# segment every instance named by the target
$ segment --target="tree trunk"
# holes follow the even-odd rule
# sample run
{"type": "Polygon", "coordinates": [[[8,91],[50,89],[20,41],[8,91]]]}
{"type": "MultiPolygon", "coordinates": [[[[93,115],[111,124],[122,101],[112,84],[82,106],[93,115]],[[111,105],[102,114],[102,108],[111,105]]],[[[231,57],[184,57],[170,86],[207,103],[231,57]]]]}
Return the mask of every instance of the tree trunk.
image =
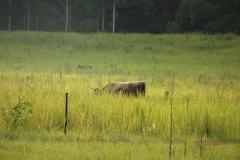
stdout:
{"type": "Polygon", "coordinates": [[[26,26],[26,16],[24,12],[23,19],[23,30],[25,30],[26,26]]]}
{"type": "Polygon", "coordinates": [[[115,32],[115,28],[116,14],[116,1],[114,0],[113,5],[113,23],[112,32],[114,33],[115,32]]]}
{"type": "Polygon", "coordinates": [[[103,7],[102,12],[102,32],[106,31],[105,30],[105,9],[103,7]]]}
{"type": "Polygon", "coordinates": [[[36,11],[35,20],[35,30],[37,33],[38,29],[38,6],[39,4],[37,0],[35,6],[36,11]]]}
{"type": "MultiPolygon", "coordinates": [[[[12,16],[14,15],[10,16],[12,17],[11,20],[11,31],[14,30],[16,30],[17,26],[16,28],[17,24],[17,15],[12,16]]],[[[13,8],[12,10],[14,10],[13,8]]]]}
{"type": "Polygon", "coordinates": [[[8,30],[10,33],[11,29],[11,25],[12,13],[12,0],[9,0],[9,10],[8,23],[8,30]]]}
{"type": "Polygon", "coordinates": [[[38,30],[38,15],[36,15],[35,30],[37,33],[38,30]]]}
{"type": "Polygon", "coordinates": [[[97,20],[96,24],[97,32],[99,32],[99,18],[97,14],[97,20]]]}
{"type": "Polygon", "coordinates": [[[31,8],[31,0],[28,0],[28,4],[27,17],[27,30],[30,30],[31,14],[30,10],[31,8]]]}
{"type": "Polygon", "coordinates": [[[72,0],[69,4],[69,23],[68,26],[69,24],[68,28],[69,33],[71,31],[72,19],[72,0]]]}
{"type": "Polygon", "coordinates": [[[68,32],[69,20],[69,0],[66,0],[65,9],[65,32],[68,32]]]}

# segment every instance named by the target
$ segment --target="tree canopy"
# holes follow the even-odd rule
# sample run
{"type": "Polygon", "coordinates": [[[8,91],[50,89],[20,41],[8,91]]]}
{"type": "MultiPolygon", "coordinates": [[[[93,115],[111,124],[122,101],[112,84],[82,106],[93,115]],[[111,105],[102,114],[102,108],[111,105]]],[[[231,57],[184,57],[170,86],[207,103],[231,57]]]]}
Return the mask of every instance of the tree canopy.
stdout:
{"type": "Polygon", "coordinates": [[[107,32],[111,32],[113,26],[117,28],[113,29],[117,32],[145,32],[150,33],[181,32],[196,32],[217,33],[232,32],[240,34],[240,0],[153,0],[0,0],[0,30],[21,30],[44,31],[51,31],[94,32],[98,31],[107,32]]]}

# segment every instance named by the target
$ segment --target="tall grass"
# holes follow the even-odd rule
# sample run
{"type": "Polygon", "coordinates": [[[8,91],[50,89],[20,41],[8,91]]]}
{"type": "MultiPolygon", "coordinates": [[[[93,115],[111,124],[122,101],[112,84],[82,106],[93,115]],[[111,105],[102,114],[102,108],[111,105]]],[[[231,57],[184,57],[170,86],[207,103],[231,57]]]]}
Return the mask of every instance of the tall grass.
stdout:
{"type": "Polygon", "coordinates": [[[170,108],[166,96],[169,82],[174,79],[176,83],[173,104],[173,138],[180,138],[187,133],[192,136],[200,136],[203,132],[209,137],[216,137],[223,140],[240,140],[240,120],[239,116],[240,98],[240,65],[240,38],[233,35],[220,35],[210,36],[198,34],[174,35],[128,34],[130,35],[114,34],[72,34],[54,33],[0,32],[0,39],[0,115],[0,129],[5,131],[21,127],[27,130],[37,130],[42,129],[50,131],[63,130],[64,124],[64,112],[65,92],[69,92],[69,130],[83,135],[104,138],[114,135],[146,134],[160,136],[166,139],[169,135],[170,108]],[[133,80],[142,80],[147,82],[147,96],[137,98],[106,94],[98,95],[94,94],[90,87],[100,87],[111,81],[130,81],[133,80]],[[187,111],[187,121],[185,116],[187,111]],[[186,112],[186,103],[188,104],[186,112]]]}

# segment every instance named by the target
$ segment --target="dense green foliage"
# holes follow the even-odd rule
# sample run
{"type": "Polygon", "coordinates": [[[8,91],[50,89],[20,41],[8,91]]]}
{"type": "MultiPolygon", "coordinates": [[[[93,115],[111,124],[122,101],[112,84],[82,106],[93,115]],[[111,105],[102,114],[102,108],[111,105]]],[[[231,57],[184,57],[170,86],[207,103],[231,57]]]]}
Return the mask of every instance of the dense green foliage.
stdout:
{"type": "MultiPolygon", "coordinates": [[[[231,32],[240,33],[240,0],[115,0],[116,4],[116,32],[148,32],[152,33],[175,32],[190,32],[194,31],[212,33],[216,33],[231,32]]],[[[113,0],[20,0],[0,0],[0,30],[8,30],[9,20],[9,14],[11,14],[11,18],[10,18],[12,30],[30,30],[53,31],[64,31],[66,20],[66,3],[68,3],[69,20],[68,18],[69,31],[78,32],[95,32],[99,30],[111,32],[112,30],[113,12],[113,0]]]]}

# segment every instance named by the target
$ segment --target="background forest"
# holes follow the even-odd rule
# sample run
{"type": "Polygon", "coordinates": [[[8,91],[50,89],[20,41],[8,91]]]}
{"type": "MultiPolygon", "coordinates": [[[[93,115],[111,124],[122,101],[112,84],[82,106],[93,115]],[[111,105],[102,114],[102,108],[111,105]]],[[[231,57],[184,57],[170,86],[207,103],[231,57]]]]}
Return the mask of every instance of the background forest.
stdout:
{"type": "Polygon", "coordinates": [[[160,33],[198,32],[213,33],[218,33],[233,32],[239,34],[240,32],[240,0],[0,0],[0,30],[23,30],[40,31],[91,32],[95,32],[99,31],[104,32],[137,32],[160,33]]]}

